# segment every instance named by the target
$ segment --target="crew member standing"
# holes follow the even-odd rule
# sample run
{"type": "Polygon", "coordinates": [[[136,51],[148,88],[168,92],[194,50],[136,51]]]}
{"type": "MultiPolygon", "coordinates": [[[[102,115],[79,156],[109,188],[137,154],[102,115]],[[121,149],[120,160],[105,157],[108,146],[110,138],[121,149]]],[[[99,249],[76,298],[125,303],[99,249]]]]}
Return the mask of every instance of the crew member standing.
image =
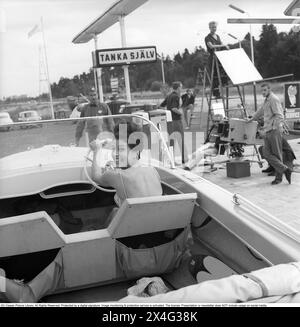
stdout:
{"type": "Polygon", "coordinates": [[[282,150],[283,143],[283,122],[284,118],[283,111],[279,98],[271,91],[271,87],[269,83],[265,83],[261,85],[263,98],[265,96],[265,101],[261,109],[257,111],[249,121],[258,120],[262,116],[264,116],[264,128],[265,132],[264,143],[264,156],[268,162],[275,170],[275,179],[272,183],[272,185],[281,184],[283,173],[290,185],[291,182],[292,169],[283,163],[283,148],[282,150]]]}
{"type": "MultiPolygon", "coordinates": [[[[75,140],[76,146],[79,146],[79,142],[82,136],[85,126],[89,137],[89,143],[95,140],[101,131],[107,131],[113,133],[114,127],[114,123],[112,118],[106,118],[104,119],[94,119],[80,120],[77,125],[75,136],[75,140]],[[106,125],[106,127],[103,126],[106,125]]],[[[102,103],[98,101],[96,92],[93,88],[89,94],[89,103],[82,108],[80,118],[85,118],[99,116],[104,116],[111,115],[111,111],[106,103],[102,103]]]]}
{"type": "MultiPolygon", "coordinates": [[[[222,43],[220,36],[217,33],[216,35],[218,23],[214,21],[213,21],[209,23],[209,25],[210,33],[206,36],[205,41],[206,46],[210,56],[209,55],[208,62],[208,71],[211,77],[212,68],[214,55],[215,51],[225,49],[229,50],[229,46],[222,43]]],[[[217,71],[215,67],[214,71],[213,82],[213,94],[216,98],[220,98],[219,84],[217,71]]],[[[225,83],[227,82],[227,77],[223,77],[222,81],[225,83]]],[[[221,75],[224,75],[225,73],[223,69],[220,69],[221,75]]]]}
{"type": "Polygon", "coordinates": [[[186,124],[186,129],[190,128],[191,117],[193,114],[194,109],[195,97],[193,94],[192,90],[188,89],[187,89],[186,93],[182,95],[181,100],[182,98],[182,104],[183,112],[186,124]]]}
{"type": "MultiPolygon", "coordinates": [[[[173,82],[172,87],[172,91],[160,105],[162,107],[167,107],[167,110],[170,110],[172,115],[172,129],[171,133],[172,133],[174,138],[176,139],[178,144],[181,149],[182,155],[182,163],[188,162],[188,154],[184,142],[184,132],[182,118],[182,111],[180,110],[182,82],[173,82]]],[[[175,150],[175,145],[173,140],[171,140],[170,144],[175,150]]]]}

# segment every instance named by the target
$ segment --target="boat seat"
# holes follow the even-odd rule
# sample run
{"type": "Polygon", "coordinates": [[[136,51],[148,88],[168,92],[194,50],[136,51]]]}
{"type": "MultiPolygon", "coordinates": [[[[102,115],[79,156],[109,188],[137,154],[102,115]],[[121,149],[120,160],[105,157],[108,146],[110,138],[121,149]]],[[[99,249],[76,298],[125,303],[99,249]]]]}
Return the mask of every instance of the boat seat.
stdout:
{"type": "Polygon", "coordinates": [[[179,194],[173,195],[138,198],[130,198],[125,200],[112,220],[107,229],[110,234],[114,239],[164,231],[178,229],[187,227],[190,223],[197,197],[197,193],[192,193],[188,194],[179,194]]]}
{"type": "Polygon", "coordinates": [[[64,234],[60,230],[45,211],[41,211],[23,215],[0,219],[0,258],[11,256],[56,249],[63,247],[65,244],[64,234]]]}

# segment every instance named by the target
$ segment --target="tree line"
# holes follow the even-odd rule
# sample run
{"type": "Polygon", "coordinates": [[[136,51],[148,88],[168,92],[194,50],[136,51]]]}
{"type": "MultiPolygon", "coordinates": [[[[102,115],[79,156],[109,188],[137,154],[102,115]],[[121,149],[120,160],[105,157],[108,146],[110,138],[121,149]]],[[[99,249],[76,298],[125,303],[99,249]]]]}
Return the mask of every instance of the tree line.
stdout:
{"type": "MultiPolygon", "coordinates": [[[[255,61],[256,66],[264,78],[287,74],[294,74],[294,79],[300,80],[300,32],[294,28],[287,32],[283,32],[279,33],[274,25],[262,25],[262,30],[258,40],[254,39],[255,61]]],[[[203,69],[207,63],[208,55],[207,50],[199,46],[190,52],[187,48],[171,57],[170,54],[163,59],[166,84],[170,85],[173,81],[178,80],[182,81],[185,87],[190,88],[195,86],[199,68],[203,69]]],[[[129,66],[131,91],[159,91],[162,86],[162,76],[161,61],[159,60],[155,63],[129,66]]],[[[58,82],[51,85],[52,93],[54,98],[64,98],[68,96],[78,96],[80,93],[87,94],[89,89],[94,86],[94,76],[92,68],[89,72],[84,72],[71,78],[61,77],[58,82]]],[[[102,69],[102,74],[103,88],[105,93],[111,92],[110,80],[111,76],[118,77],[120,86],[124,88],[124,76],[122,67],[102,69]]],[[[241,44],[250,58],[250,36],[248,32],[241,44]]],[[[237,48],[239,43],[229,45],[232,48],[237,48]]]]}

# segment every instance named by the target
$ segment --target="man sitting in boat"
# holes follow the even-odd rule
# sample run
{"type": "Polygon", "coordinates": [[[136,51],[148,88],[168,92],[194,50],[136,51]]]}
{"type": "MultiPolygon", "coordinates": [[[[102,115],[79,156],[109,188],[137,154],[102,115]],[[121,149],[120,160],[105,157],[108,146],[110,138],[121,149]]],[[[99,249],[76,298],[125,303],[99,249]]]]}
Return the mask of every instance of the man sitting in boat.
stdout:
{"type": "MultiPolygon", "coordinates": [[[[114,125],[113,119],[109,118],[108,119],[102,120],[98,119],[80,120],[77,125],[75,136],[75,140],[76,146],[78,146],[84,130],[85,126],[89,137],[89,142],[95,140],[101,131],[106,130],[113,133],[114,125]],[[103,123],[106,124],[106,127],[102,126],[103,123]]],[[[111,115],[111,111],[106,103],[102,103],[98,101],[96,92],[93,88],[89,94],[89,103],[84,106],[81,110],[80,118],[84,118],[98,116],[104,116],[111,115]]]]}
{"type": "MultiPolygon", "coordinates": [[[[95,182],[104,187],[111,187],[116,190],[115,201],[116,205],[120,207],[123,201],[128,198],[132,198],[154,196],[158,196],[162,195],[162,188],[159,174],[154,167],[142,165],[139,159],[140,155],[140,140],[137,140],[135,144],[131,143],[129,139],[132,133],[137,133],[131,123],[121,123],[115,127],[114,133],[116,140],[113,152],[114,164],[117,169],[101,168],[97,165],[97,156],[103,146],[103,142],[95,141],[91,142],[90,146],[93,152],[92,177],[95,182]]],[[[117,209],[115,207],[114,213],[117,209]]]]}

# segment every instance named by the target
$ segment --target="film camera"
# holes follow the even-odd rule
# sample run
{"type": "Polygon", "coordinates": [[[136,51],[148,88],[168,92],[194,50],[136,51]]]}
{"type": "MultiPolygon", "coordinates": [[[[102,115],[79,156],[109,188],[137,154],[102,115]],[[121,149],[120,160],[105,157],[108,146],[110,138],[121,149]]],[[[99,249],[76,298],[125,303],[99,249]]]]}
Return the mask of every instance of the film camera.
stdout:
{"type": "Polygon", "coordinates": [[[230,144],[230,156],[234,158],[239,158],[243,156],[244,150],[244,145],[255,145],[256,143],[257,126],[258,126],[257,122],[253,122],[247,123],[246,120],[234,118],[230,119],[223,118],[223,120],[215,121],[214,130],[214,136],[216,137],[216,141],[221,145],[230,144]]]}
{"type": "Polygon", "coordinates": [[[247,145],[252,145],[256,144],[256,139],[257,129],[258,125],[257,122],[252,122],[248,123],[247,121],[242,119],[233,118],[229,120],[218,123],[218,132],[220,135],[221,140],[230,143],[237,143],[247,145]]]}

